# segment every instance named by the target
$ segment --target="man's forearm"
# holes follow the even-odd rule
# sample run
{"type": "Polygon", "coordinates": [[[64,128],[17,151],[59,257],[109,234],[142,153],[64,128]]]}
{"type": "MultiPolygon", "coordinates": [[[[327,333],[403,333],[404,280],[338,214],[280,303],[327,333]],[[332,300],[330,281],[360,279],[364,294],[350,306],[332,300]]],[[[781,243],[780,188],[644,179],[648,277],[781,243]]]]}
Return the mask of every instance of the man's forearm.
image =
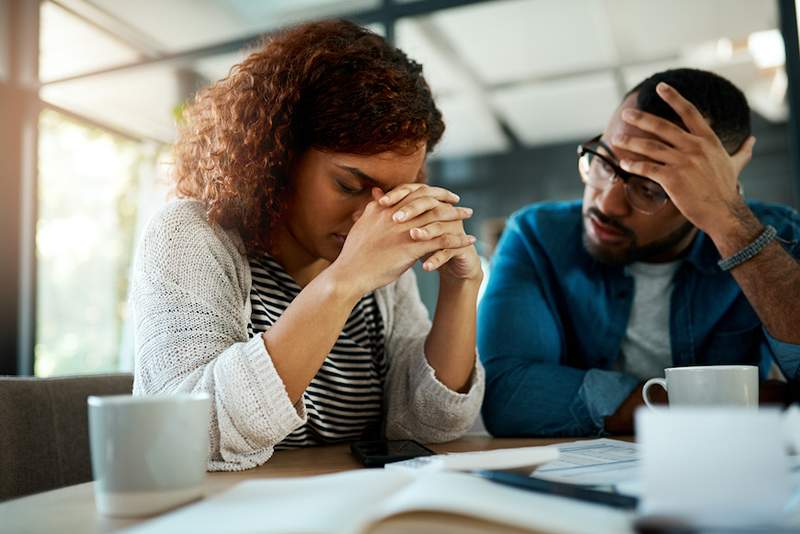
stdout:
{"type": "MultiPolygon", "coordinates": [[[[787,343],[800,344],[800,264],[783,247],[779,242],[771,242],[754,257],[734,268],[730,272],[768,331],[774,338],[787,343]]],[[[763,226],[746,206],[735,209],[732,218],[720,225],[719,231],[709,234],[723,258],[729,257],[749,244],[763,231],[763,226]]]]}

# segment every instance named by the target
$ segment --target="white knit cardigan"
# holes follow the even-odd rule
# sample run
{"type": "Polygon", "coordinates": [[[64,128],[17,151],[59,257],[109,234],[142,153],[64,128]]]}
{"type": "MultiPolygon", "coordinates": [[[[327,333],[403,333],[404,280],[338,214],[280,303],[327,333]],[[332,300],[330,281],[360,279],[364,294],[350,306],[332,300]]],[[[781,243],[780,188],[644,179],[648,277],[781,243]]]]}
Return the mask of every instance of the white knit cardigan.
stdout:
{"type": "MultiPolygon", "coordinates": [[[[242,470],[262,464],[271,457],[275,445],[308,420],[302,400],[293,405],[260,336],[248,339],[247,327],[251,313],[251,274],[240,236],[208,222],[200,202],[180,199],[167,205],[151,220],[138,247],[134,265],[131,296],[134,314],[136,353],[134,395],[180,392],[207,392],[212,400],[208,470],[242,470]]],[[[385,352],[389,365],[385,386],[386,435],[388,439],[412,438],[427,443],[453,440],[468,430],[478,415],[484,392],[484,370],[477,360],[467,394],[455,393],[437,380],[424,355],[424,343],[431,325],[419,295],[414,272],[409,270],[394,282],[374,292],[385,328],[385,352]]],[[[308,318],[308,327],[313,329],[313,318],[308,318]]]]}

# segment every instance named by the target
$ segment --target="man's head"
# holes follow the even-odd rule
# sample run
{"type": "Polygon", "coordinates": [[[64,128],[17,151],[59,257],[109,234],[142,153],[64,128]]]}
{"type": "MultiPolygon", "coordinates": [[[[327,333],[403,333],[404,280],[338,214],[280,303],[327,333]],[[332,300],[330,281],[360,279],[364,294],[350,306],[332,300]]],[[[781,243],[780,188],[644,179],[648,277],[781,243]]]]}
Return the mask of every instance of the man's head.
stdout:
{"type": "MultiPolygon", "coordinates": [[[[630,204],[631,188],[622,180],[613,180],[603,188],[586,185],[583,198],[584,246],[591,255],[604,263],[623,264],[638,261],[660,262],[672,260],[682,253],[694,237],[695,229],[670,201],[651,213],[644,213],[630,204]]],[[[667,103],[656,92],[657,83],[664,82],[671,86],[694,105],[705,118],[729,154],[735,153],[750,135],[750,110],[743,93],[728,81],[710,72],[692,69],[676,69],[657,73],[643,81],[630,91],[612,117],[601,138],[601,143],[594,148],[614,164],[623,159],[634,161],[644,159],[640,155],[614,146],[613,139],[617,133],[646,138],[656,137],[622,121],[621,112],[628,108],[635,108],[668,120],[684,128],[682,121],[667,103]]]]}

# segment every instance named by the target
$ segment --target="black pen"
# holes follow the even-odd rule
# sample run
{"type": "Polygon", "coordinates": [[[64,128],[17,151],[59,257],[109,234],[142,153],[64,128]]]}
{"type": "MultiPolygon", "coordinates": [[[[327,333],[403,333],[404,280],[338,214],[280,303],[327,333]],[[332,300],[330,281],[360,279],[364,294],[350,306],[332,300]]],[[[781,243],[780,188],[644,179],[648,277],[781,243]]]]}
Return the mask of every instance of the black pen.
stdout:
{"type": "Polygon", "coordinates": [[[509,472],[492,470],[481,470],[474,473],[486,479],[498,483],[540,493],[565,497],[623,509],[636,510],[639,498],[592,489],[578,485],[544,480],[509,472]]]}

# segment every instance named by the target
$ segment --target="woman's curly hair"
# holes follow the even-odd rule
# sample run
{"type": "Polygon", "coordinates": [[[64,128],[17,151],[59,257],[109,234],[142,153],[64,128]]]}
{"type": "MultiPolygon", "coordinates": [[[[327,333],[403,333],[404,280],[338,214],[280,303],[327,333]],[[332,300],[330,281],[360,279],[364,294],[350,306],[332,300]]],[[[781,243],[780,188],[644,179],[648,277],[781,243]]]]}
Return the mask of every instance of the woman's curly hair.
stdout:
{"type": "Polygon", "coordinates": [[[201,90],[184,112],[178,140],[174,148],[176,190],[178,195],[203,201],[210,221],[239,232],[248,251],[269,250],[271,229],[278,225],[286,209],[286,200],[290,187],[289,170],[292,158],[312,147],[324,151],[368,155],[414,147],[424,142],[430,151],[443,135],[444,123],[423,75],[421,66],[371,31],[346,21],[327,21],[301,25],[269,37],[261,47],[232,69],[228,77],[201,90]]]}

